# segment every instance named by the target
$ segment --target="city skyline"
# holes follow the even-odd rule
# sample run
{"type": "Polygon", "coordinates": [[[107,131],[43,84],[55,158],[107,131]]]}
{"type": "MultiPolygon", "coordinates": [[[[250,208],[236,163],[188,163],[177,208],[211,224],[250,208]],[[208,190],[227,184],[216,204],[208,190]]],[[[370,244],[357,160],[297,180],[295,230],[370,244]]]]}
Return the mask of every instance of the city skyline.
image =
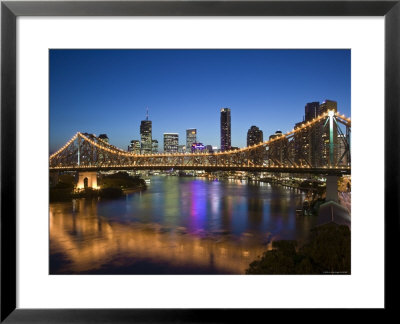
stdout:
{"type": "MultiPolygon", "coordinates": [[[[91,50],[87,51],[75,50],[50,50],[50,152],[55,151],[78,131],[99,134],[107,134],[111,144],[126,150],[131,140],[140,140],[139,128],[141,121],[145,120],[147,106],[149,110],[149,119],[152,123],[152,139],[162,142],[164,133],[172,132],[180,134],[179,144],[186,144],[186,130],[192,128],[197,129],[197,141],[220,148],[220,108],[227,107],[231,108],[232,139],[232,147],[246,147],[247,130],[254,124],[263,131],[266,138],[278,130],[287,131],[293,129],[295,123],[303,120],[306,104],[317,101],[321,103],[326,99],[338,101],[338,110],[348,116],[350,115],[350,50],[142,50],[91,50]],[[113,62],[118,58],[125,62],[135,60],[149,64],[156,62],[158,70],[152,65],[145,69],[130,67],[129,71],[140,71],[146,82],[157,81],[154,85],[147,84],[146,88],[149,93],[153,88],[155,93],[146,100],[141,94],[133,98],[129,96],[127,77],[120,64],[113,62]],[[274,94],[270,88],[261,89],[271,83],[271,79],[280,84],[290,81],[285,88],[274,94]],[[212,77],[225,72],[238,77],[233,80],[225,78],[220,85],[212,77]],[[100,103],[95,95],[99,95],[100,89],[108,89],[107,93],[99,96],[108,99],[117,98],[114,103],[100,103]],[[65,109],[72,97],[81,109],[74,115],[74,109],[65,109]],[[287,64],[275,70],[268,64],[268,58],[279,65],[285,59],[287,64]],[[301,88],[314,88],[315,95],[298,93],[301,88]],[[77,89],[76,85],[88,80],[93,80],[85,87],[77,89]],[[270,71],[266,76],[261,71],[255,71],[255,65],[270,71]],[[177,88],[169,87],[169,91],[159,90],[173,82],[177,88]],[[82,72],[78,73],[73,65],[79,61],[82,72]],[[194,60],[203,67],[203,71],[193,67],[194,60]],[[179,69],[173,78],[169,74],[174,67],[179,69]],[[102,64],[99,72],[93,67],[101,62],[102,64]],[[210,91],[210,83],[218,88],[210,91]],[[118,89],[116,84],[123,85],[123,90],[118,89]],[[76,75],[72,75],[68,67],[75,71],[76,75]],[[325,86],[317,85],[324,79],[325,86]],[[81,95],[73,97],[71,91],[81,95]],[[157,77],[150,77],[157,70],[157,77]],[[221,97],[226,97],[226,103],[222,102],[221,97]],[[86,75],[89,69],[94,75],[86,75]],[[215,98],[210,101],[208,93],[215,98]],[[64,101],[59,97],[64,92],[64,101]],[[121,99],[117,94],[126,96],[121,99]],[[201,99],[201,92],[206,95],[201,99]],[[75,80],[78,75],[83,78],[75,80]],[[303,80],[308,80],[306,86],[303,80]],[[72,96],[65,96],[66,92],[72,96]],[[244,65],[239,67],[234,64],[244,65]],[[72,79],[78,82],[72,83],[72,79]]],[[[140,80],[130,80],[132,85],[138,86],[140,80]]]]}

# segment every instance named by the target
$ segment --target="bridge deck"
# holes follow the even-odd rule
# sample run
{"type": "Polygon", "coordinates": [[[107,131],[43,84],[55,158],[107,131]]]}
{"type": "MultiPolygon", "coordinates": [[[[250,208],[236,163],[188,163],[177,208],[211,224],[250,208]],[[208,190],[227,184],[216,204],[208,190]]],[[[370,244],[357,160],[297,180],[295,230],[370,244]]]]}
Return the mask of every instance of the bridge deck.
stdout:
{"type": "Polygon", "coordinates": [[[136,165],[119,165],[115,166],[82,166],[60,167],[49,167],[50,171],[100,171],[123,170],[197,170],[201,170],[209,172],[216,171],[239,171],[260,172],[283,173],[299,173],[329,175],[344,175],[351,174],[351,168],[346,167],[324,168],[313,168],[291,167],[276,167],[254,166],[198,166],[176,165],[144,165],[140,166],[136,165]]]}

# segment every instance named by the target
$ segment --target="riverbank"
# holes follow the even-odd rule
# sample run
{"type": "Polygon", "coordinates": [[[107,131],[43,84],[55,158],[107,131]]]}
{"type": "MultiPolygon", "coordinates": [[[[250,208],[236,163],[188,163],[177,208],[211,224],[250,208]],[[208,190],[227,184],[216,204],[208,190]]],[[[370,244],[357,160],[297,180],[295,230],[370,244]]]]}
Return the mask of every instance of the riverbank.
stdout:
{"type": "Polygon", "coordinates": [[[62,202],[69,201],[73,199],[86,198],[90,199],[97,198],[112,199],[121,197],[126,194],[142,191],[147,189],[147,185],[136,186],[138,187],[127,188],[123,188],[111,187],[99,189],[86,188],[86,189],[77,190],[69,188],[68,189],[62,188],[50,188],[49,197],[50,202],[62,202]]]}
{"type": "Polygon", "coordinates": [[[64,175],[60,176],[59,181],[54,187],[50,187],[49,197],[50,195],[50,202],[63,201],[67,201],[80,198],[103,198],[110,199],[122,197],[125,194],[145,190],[147,187],[145,180],[138,177],[131,176],[126,172],[118,172],[114,174],[99,176],[97,181],[99,188],[76,188],[76,181],[74,177],[70,175],[64,175]]]}

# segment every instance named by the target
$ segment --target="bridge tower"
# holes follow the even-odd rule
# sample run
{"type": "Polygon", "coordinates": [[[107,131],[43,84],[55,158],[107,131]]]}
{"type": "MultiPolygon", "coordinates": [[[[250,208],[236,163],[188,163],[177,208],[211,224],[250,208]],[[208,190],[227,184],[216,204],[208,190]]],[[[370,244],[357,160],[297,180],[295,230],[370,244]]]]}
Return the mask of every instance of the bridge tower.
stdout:
{"type": "Polygon", "coordinates": [[[89,188],[98,189],[97,182],[97,172],[78,172],[78,178],[77,189],[82,189],[89,188]]]}
{"type": "Polygon", "coordinates": [[[338,176],[334,175],[330,175],[326,176],[326,201],[333,201],[337,203],[338,203],[338,176]]]}
{"type": "Polygon", "coordinates": [[[334,119],[334,112],[335,111],[331,110],[328,112],[329,124],[329,166],[332,167],[335,165],[334,152],[334,141],[335,143],[334,137],[337,137],[337,132],[334,133],[333,121],[334,119]]]}

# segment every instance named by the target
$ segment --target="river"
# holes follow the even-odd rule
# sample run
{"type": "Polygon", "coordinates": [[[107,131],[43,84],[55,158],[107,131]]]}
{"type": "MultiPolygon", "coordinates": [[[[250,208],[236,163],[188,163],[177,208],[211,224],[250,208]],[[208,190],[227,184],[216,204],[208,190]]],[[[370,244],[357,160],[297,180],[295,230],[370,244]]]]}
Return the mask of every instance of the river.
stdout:
{"type": "Polygon", "coordinates": [[[102,200],[76,199],[70,202],[50,203],[50,274],[243,274],[248,265],[265,251],[271,248],[271,242],[278,239],[305,240],[317,220],[312,216],[296,216],[295,209],[301,207],[305,194],[295,189],[291,189],[265,183],[236,180],[211,180],[199,178],[168,176],[152,176],[147,191],[128,193],[122,198],[110,200],[102,200]]]}

